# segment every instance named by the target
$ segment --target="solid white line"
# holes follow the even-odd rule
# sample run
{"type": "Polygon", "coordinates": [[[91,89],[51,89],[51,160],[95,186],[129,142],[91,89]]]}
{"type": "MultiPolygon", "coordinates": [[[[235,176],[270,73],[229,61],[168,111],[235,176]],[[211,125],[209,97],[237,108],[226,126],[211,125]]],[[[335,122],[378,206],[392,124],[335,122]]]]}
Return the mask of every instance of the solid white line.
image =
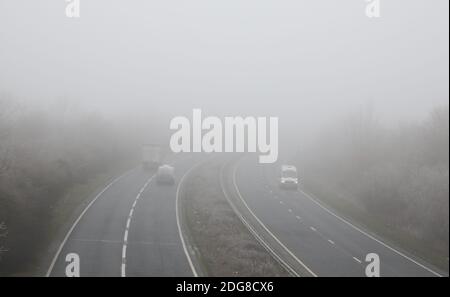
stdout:
{"type": "Polygon", "coordinates": [[[136,205],[137,201],[141,196],[141,195],[150,183],[155,176],[156,175],[152,175],[142,187],[140,190],[133,203],[128,217],[124,234],[123,244],[122,255],[121,276],[126,278],[126,254],[128,241],[129,229],[131,221],[133,217],[134,209],[136,205]]]}
{"type": "Polygon", "coordinates": [[[291,252],[277,237],[270,231],[254,213],[249,207],[248,205],[242,196],[237,185],[236,181],[236,177],[237,165],[234,167],[233,174],[233,183],[237,193],[245,206],[248,210],[258,222],[266,231],[269,235],[271,235],[284,250],[302,266],[309,272],[312,276],[317,277],[317,274],[316,274],[299,259],[298,259],[296,255],[291,252]]]}
{"type": "Polygon", "coordinates": [[[353,228],[369,238],[384,246],[385,247],[401,256],[415,264],[431,273],[439,277],[442,277],[442,275],[436,272],[420,263],[416,261],[410,257],[397,250],[371,235],[359,228],[354,225],[345,219],[341,217],[335,213],[324,206],[319,202],[311,196],[303,191],[300,192],[304,194],[304,195],[321,208],[330,214],[353,228]]]}
{"type": "Polygon", "coordinates": [[[335,245],[335,242],[329,239],[328,242],[332,244],[333,245],[335,245]]]}
{"type": "Polygon", "coordinates": [[[294,276],[299,277],[300,275],[293,269],[270,247],[245,219],[240,212],[236,207],[229,197],[225,190],[225,188],[223,184],[223,168],[222,166],[221,173],[220,183],[221,185],[222,191],[236,215],[239,217],[242,222],[249,230],[252,235],[277,259],[281,264],[283,266],[294,276]]]}
{"type": "Polygon", "coordinates": [[[125,263],[122,263],[121,266],[121,277],[125,277],[126,275],[126,268],[125,263]]]}
{"type": "Polygon", "coordinates": [[[181,223],[180,224],[179,212],[178,207],[179,209],[179,196],[181,187],[186,177],[196,168],[200,165],[204,163],[205,162],[200,162],[190,168],[182,177],[178,185],[176,193],[176,199],[175,203],[176,211],[176,218],[179,235],[183,248],[185,254],[194,277],[198,277],[198,274],[196,270],[187,247],[186,243],[182,234],[181,223]]]}
{"type": "Polygon", "coordinates": [[[46,277],[50,277],[50,276],[58,258],[62,250],[69,238],[75,228],[79,222],[92,205],[97,201],[99,197],[115,183],[127,175],[135,169],[133,169],[128,171],[116,178],[105,187],[102,191],[98,193],[95,197],[85,208],[73,224],[67,233],[59,247],[54,257],[46,274],[46,277]]]}
{"type": "Polygon", "coordinates": [[[355,257],[353,257],[354,260],[361,264],[362,262],[362,261],[355,257]]]}

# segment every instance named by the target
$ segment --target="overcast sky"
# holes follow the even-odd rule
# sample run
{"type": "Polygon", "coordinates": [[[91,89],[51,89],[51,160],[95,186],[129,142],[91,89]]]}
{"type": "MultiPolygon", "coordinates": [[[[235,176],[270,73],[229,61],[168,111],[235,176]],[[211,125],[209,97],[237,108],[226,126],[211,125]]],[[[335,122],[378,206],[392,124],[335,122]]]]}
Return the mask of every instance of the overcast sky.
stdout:
{"type": "Polygon", "coordinates": [[[185,113],[195,107],[201,107],[208,113],[283,115],[287,118],[302,119],[301,124],[316,124],[338,114],[370,105],[387,121],[423,117],[434,105],[448,105],[448,0],[381,0],[381,19],[371,19],[365,16],[365,0],[269,0],[186,0],[182,1],[150,0],[81,0],[81,19],[70,19],[65,17],[65,0],[0,0],[0,89],[38,103],[69,98],[79,104],[115,113],[125,111],[185,113]]]}

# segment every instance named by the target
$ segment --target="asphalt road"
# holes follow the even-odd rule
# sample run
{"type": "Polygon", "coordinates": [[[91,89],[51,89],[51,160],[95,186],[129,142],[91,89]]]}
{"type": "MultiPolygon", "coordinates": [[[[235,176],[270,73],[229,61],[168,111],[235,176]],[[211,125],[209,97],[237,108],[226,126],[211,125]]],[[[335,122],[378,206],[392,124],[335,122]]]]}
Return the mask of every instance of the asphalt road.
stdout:
{"type": "Polygon", "coordinates": [[[71,253],[79,254],[80,261],[80,276],[194,276],[185,253],[177,225],[176,212],[176,196],[178,184],[185,173],[199,161],[191,155],[184,155],[172,158],[166,162],[175,166],[176,184],[171,186],[165,185],[158,185],[152,177],[154,172],[146,171],[139,167],[120,177],[100,193],[97,198],[81,217],[71,232],[60,247],[60,251],[49,270],[48,276],[66,276],[66,256],[71,253]]]}
{"type": "Polygon", "coordinates": [[[380,276],[441,276],[442,272],[405,252],[386,244],[385,242],[372,234],[356,226],[325,207],[308,194],[301,191],[289,191],[279,189],[274,168],[269,165],[259,165],[253,157],[246,157],[237,164],[234,171],[235,185],[248,206],[262,223],[273,235],[317,276],[365,276],[365,269],[367,264],[365,260],[367,254],[372,253],[378,254],[380,258],[380,276]]]}
{"type": "MultiPolygon", "coordinates": [[[[187,256],[189,245],[185,246],[177,223],[176,198],[180,182],[185,174],[202,160],[202,156],[184,155],[173,156],[166,162],[175,166],[176,184],[171,186],[157,184],[153,178],[154,172],[146,171],[139,167],[118,178],[99,193],[92,203],[80,217],[61,245],[48,272],[48,276],[66,276],[66,255],[73,253],[78,254],[80,259],[80,276],[193,276],[196,272],[187,256]]],[[[232,179],[242,198],[251,210],[270,232],[288,251],[284,255],[291,254],[317,276],[365,276],[365,256],[370,253],[378,253],[381,263],[381,276],[440,276],[444,273],[405,252],[393,247],[366,231],[355,226],[323,206],[307,194],[300,191],[279,190],[274,168],[267,165],[259,165],[254,157],[242,159],[235,168],[232,179]]]]}

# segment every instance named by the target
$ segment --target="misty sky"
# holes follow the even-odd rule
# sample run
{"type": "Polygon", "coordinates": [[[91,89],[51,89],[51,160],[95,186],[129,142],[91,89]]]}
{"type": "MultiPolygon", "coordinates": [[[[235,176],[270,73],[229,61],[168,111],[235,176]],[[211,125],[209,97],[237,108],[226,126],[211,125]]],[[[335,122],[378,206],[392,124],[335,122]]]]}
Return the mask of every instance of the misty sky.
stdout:
{"type": "Polygon", "coordinates": [[[65,98],[81,105],[113,113],[124,111],[186,113],[195,107],[201,107],[208,113],[283,115],[304,124],[316,124],[335,115],[370,105],[387,121],[423,117],[434,105],[448,105],[448,0],[381,0],[381,19],[370,19],[365,16],[365,0],[310,0],[306,1],[254,0],[204,0],[165,1],[81,0],[81,19],[70,19],[65,17],[65,0],[0,0],[0,90],[39,103],[65,98]]]}

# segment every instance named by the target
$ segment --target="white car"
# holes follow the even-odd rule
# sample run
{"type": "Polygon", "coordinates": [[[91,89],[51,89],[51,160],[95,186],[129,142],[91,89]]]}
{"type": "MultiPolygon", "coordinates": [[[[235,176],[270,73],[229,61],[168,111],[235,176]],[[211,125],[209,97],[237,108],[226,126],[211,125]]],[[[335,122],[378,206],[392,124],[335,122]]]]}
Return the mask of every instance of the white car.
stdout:
{"type": "Polygon", "coordinates": [[[279,184],[281,188],[286,189],[298,190],[298,176],[296,167],[291,165],[282,165],[281,170],[280,184],[279,184]]]}
{"type": "Polygon", "coordinates": [[[167,184],[171,185],[175,183],[175,180],[174,167],[173,167],[169,165],[161,165],[160,167],[159,165],[156,175],[156,180],[158,184],[167,184]]]}

